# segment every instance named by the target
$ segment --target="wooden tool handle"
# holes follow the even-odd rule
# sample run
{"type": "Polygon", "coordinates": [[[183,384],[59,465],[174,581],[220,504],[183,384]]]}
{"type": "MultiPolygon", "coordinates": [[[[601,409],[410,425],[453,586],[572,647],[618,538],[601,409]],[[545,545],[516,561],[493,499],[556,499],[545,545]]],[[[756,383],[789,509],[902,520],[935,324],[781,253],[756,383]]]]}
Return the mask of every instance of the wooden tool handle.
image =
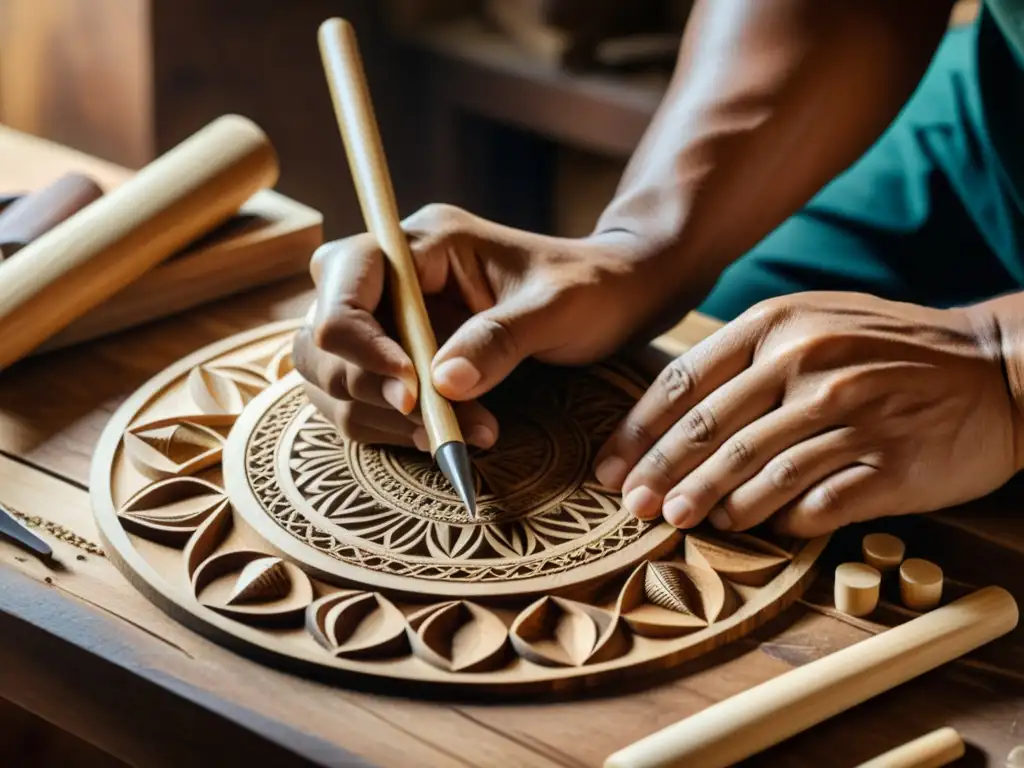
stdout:
{"type": "Polygon", "coordinates": [[[3,258],[8,258],[22,248],[103,195],[103,191],[96,181],[85,175],[77,173],[68,173],[46,187],[18,199],[0,212],[0,248],[3,258]]]}
{"type": "Polygon", "coordinates": [[[433,452],[444,443],[464,440],[451,404],[434,389],[430,371],[438,347],[427,312],[413,259],[399,217],[397,205],[354,31],[351,25],[343,19],[333,18],[324,22],[319,29],[319,45],[334,108],[367,228],[376,238],[390,265],[389,277],[401,343],[413,361],[418,376],[420,410],[433,452]]]}
{"type": "Polygon", "coordinates": [[[954,728],[946,727],[936,730],[887,752],[867,762],[861,764],[858,768],[939,768],[957,760],[965,754],[965,745],[959,733],[954,728]]]}
{"type": "Polygon", "coordinates": [[[868,699],[966,653],[1012,630],[1018,622],[1018,608],[1012,596],[1000,587],[987,587],[906,623],[782,675],[717,704],[648,737],[609,757],[604,768],[668,768],[672,766],[698,766],[712,768],[727,767],[868,699]]]}
{"type": "Polygon", "coordinates": [[[278,170],[275,154],[265,134],[249,120],[233,115],[219,118],[141,170],[123,185],[103,196],[22,249],[16,257],[0,263],[0,368],[7,366],[163,260],[231,217],[253,193],[276,182],[278,170]]]}

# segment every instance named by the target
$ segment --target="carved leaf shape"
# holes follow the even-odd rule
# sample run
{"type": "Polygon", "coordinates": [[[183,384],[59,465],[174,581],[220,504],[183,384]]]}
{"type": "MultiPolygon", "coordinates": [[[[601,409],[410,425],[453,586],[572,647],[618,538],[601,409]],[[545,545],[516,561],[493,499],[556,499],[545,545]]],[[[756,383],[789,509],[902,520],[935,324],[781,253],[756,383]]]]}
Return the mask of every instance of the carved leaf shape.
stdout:
{"type": "Polygon", "coordinates": [[[118,512],[119,518],[126,530],[165,545],[179,547],[184,546],[189,539],[209,517],[229,504],[220,486],[201,479],[185,476],[159,480],[144,487],[129,499],[118,512]]]}
{"type": "Polygon", "coordinates": [[[154,480],[175,476],[194,474],[220,461],[225,437],[214,427],[226,427],[233,423],[236,417],[229,415],[198,414],[159,420],[134,426],[123,435],[126,454],[134,467],[144,475],[154,480]]]}
{"type": "Polygon", "coordinates": [[[684,551],[686,562],[693,565],[714,570],[722,576],[739,584],[756,587],[766,586],[788,563],[791,557],[782,550],[766,545],[760,547],[752,537],[736,538],[730,541],[694,534],[686,535],[684,551]]]}
{"type": "Polygon", "coordinates": [[[468,601],[454,601],[425,609],[409,617],[409,638],[414,652],[419,658],[445,671],[467,673],[490,671],[501,667],[505,661],[506,642],[508,633],[504,623],[487,609],[468,601]]]}
{"type": "Polygon", "coordinates": [[[576,666],[610,660],[624,654],[629,648],[629,639],[622,630],[619,617],[594,606],[562,598],[547,596],[538,600],[522,611],[512,624],[510,635],[513,646],[521,656],[535,663],[547,666],[576,666]]]}
{"type": "Polygon", "coordinates": [[[243,569],[227,601],[229,605],[251,603],[272,602],[286,596],[290,589],[290,585],[287,572],[282,559],[275,557],[267,557],[249,562],[243,569]]]}
{"type": "Polygon", "coordinates": [[[192,592],[203,605],[228,617],[250,624],[264,626],[284,626],[301,625],[304,614],[314,597],[312,585],[305,573],[293,564],[262,552],[247,550],[237,550],[213,555],[204,561],[195,571],[192,577],[192,592]],[[273,588],[252,590],[252,572],[246,573],[247,567],[256,562],[275,559],[276,563],[263,563],[259,570],[280,569],[280,573],[272,577],[273,588]],[[243,605],[232,598],[239,593],[247,594],[248,599],[243,605]]]}
{"type": "Polygon", "coordinates": [[[713,571],[679,562],[641,563],[627,580],[620,594],[617,605],[618,613],[636,634],[649,637],[676,637],[705,628],[710,624],[727,617],[738,607],[740,601],[734,590],[713,571]]]}
{"type": "Polygon", "coordinates": [[[226,499],[224,504],[216,509],[198,528],[192,535],[184,549],[183,558],[189,582],[191,583],[196,571],[200,565],[213,555],[216,550],[226,539],[233,526],[233,511],[229,503],[226,499]]]}
{"type": "Polygon", "coordinates": [[[265,374],[270,382],[276,382],[283,378],[294,369],[294,364],[292,354],[292,342],[288,339],[277,351],[271,358],[267,365],[265,374]]]}
{"type": "Polygon", "coordinates": [[[331,594],[312,603],[306,611],[306,629],[319,644],[336,655],[347,658],[389,658],[407,653],[409,645],[405,618],[401,611],[383,596],[376,593],[366,592],[343,591],[331,594]]]}
{"type": "Polygon", "coordinates": [[[690,605],[692,599],[687,590],[685,579],[680,570],[665,563],[651,563],[647,566],[644,578],[644,584],[647,600],[653,604],[676,612],[698,615],[690,605]]]}
{"type": "Polygon", "coordinates": [[[247,402],[267,386],[268,382],[263,373],[258,367],[241,364],[234,366],[198,366],[191,371],[188,381],[189,392],[198,407],[207,414],[239,415],[247,402]]]}

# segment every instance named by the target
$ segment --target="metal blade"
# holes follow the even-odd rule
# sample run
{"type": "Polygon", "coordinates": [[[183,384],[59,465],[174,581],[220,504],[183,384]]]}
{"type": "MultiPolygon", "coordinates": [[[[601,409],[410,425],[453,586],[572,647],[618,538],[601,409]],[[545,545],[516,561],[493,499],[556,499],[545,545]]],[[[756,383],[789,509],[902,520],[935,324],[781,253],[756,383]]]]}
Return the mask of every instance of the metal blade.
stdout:
{"type": "Polygon", "coordinates": [[[40,537],[25,526],[8,510],[0,505],[0,535],[7,537],[41,558],[48,559],[52,557],[52,548],[40,537]]]}

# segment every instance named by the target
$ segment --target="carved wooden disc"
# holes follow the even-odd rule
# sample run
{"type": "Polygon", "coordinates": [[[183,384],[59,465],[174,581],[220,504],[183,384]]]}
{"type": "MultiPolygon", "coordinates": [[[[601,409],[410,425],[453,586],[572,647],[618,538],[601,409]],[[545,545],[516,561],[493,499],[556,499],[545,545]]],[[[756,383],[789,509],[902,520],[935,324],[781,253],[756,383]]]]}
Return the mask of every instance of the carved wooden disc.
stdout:
{"type": "Polygon", "coordinates": [[[480,514],[471,521],[429,456],[413,450],[371,447],[346,441],[308,402],[289,358],[294,321],[243,334],[202,350],[156,377],[125,403],[109,423],[93,461],[93,507],[110,556],[138,587],[173,616],[217,640],[305,673],[345,675],[452,689],[512,692],[580,686],[671,666],[738,637],[772,616],[801,595],[826,540],[784,541],[765,536],[682,533],[663,523],[638,522],[622,509],[619,497],[600,488],[591,474],[594,452],[644,390],[644,379],[616,363],[571,370],[524,365],[486,401],[501,423],[501,439],[493,449],[473,454],[480,514]]]}

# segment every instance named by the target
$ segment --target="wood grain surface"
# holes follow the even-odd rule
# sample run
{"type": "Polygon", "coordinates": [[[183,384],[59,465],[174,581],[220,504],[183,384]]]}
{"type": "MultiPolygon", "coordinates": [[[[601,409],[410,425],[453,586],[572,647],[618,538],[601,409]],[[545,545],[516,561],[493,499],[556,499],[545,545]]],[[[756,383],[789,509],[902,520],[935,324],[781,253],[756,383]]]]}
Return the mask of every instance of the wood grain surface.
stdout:
{"type": "MultiPolygon", "coordinates": [[[[543,701],[515,706],[434,702],[365,694],[283,674],[240,658],[172,622],[131,587],[98,550],[86,489],[90,458],[100,432],[116,406],[158,371],[206,344],[267,322],[301,316],[313,298],[304,277],[227,300],[174,320],[161,321],[82,346],[25,360],[0,375],[0,499],[40,526],[65,566],[51,571],[13,546],[0,542],[0,669],[25,668],[16,686],[0,674],[1,695],[134,765],[160,765],[159,754],[178,712],[193,711],[191,732],[219,733],[226,743],[241,743],[257,731],[314,765],[346,765],[342,749],[380,766],[420,765],[578,767],[599,765],[611,753],[691,713],[909,618],[897,595],[884,589],[881,607],[868,619],[844,619],[834,613],[827,574],[802,601],[760,630],[689,665],[650,688],[568,702],[543,701]],[[113,683],[138,678],[158,683],[141,685],[130,708],[113,683]],[[154,712],[168,712],[163,729],[153,727],[154,712]],[[120,659],[128,677],[111,669],[110,659],[120,659]],[[75,670],[57,662],[66,654],[78,662],[75,670]]],[[[968,744],[969,765],[1002,765],[1012,748],[1024,742],[1024,648],[1019,630],[967,658],[928,674],[763,753],[747,764],[782,766],[855,765],[944,724],[956,727],[968,744]]],[[[1024,518],[1019,514],[1022,489],[1019,484],[960,510],[857,527],[834,537],[829,556],[836,562],[859,558],[861,537],[868,530],[888,530],[908,543],[907,556],[934,559],[947,574],[947,590],[998,582],[1024,600],[1024,518]]],[[[673,333],[675,349],[715,328],[714,322],[695,318],[673,333]]],[[[15,189],[27,182],[0,166],[0,187],[15,189]]],[[[192,765],[210,764],[199,733],[193,748],[192,765]]]]}

